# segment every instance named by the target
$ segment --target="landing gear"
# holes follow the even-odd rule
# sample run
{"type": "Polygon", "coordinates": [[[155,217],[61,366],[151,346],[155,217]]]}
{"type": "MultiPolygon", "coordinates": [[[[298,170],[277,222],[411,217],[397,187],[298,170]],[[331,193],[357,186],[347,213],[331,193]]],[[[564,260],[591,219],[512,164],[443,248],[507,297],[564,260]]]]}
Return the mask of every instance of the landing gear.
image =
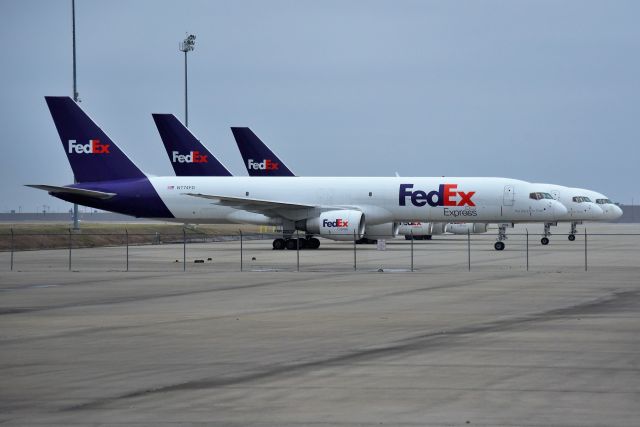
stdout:
{"type": "Polygon", "coordinates": [[[575,235],[577,232],[576,227],[577,223],[575,222],[571,222],[571,228],[570,233],[568,236],[568,240],[570,241],[574,241],[575,239],[575,235]]]}
{"type": "Polygon", "coordinates": [[[320,244],[320,243],[319,239],[313,237],[308,239],[307,238],[306,247],[310,249],[315,249],[319,248],[320,244]]]}
{"type": "Polygon", "coordinates": [[[273,250],[281,250],[285,249],[285,240],[281,238],[278,238],[274,240],[272,246],[273,246],[273,250]]]}
{"type": "Polygon", "coordinates": [[[549,238],[547,237],[551,236],[550,228],[552,224],[553,223],[544,223],[544,234],[542,239],[541,240],[541,244],[544,245],[548,245],[549,243],[549,238]]]}
{"type": "MultiPolygon", "coordinates": [[[[413,240],[430,240],[432,239],[432,235],[413,235],[413,240]]],[[[405,240],[412,240],[412,236],[410,235],[405,235],[405,240]]]]}
{"type": "Polygon", "coordinates": [[[499,224],[498,229],[498,237],[497,235],[498,240],[494,245],[495,250],[500,251],[504,250],[505,246],[505,244],[503,241],[507,239],[506,230],[508,224],[499,224]]]}
{"type": "Polygon", "coordinates": [[[296,238],[292,238],[287,240],[286,239],[285,245],[288,250],[294,250],[299,249],[297,248],[304,249],[305,247],[305,239],[301,238],[297,239],[296,238]]]}
{"type": "Polygon", "coordinates": [[[274,250],[281,250],[285,249],[291,250],[302,249],[315,249],[319,248],[320,244],[319,239],[313,237],[296,239],[296,238],[289,237],[287,238],[278,238],[274,240],[272,245],[274,250]]]}
{"type": "Polygon", "coordinates": [[[377,242],[377,240],[375,239],[371,239],[363,237],[357,240],[356,239],[356,244],[376,244],[377,242]]]}

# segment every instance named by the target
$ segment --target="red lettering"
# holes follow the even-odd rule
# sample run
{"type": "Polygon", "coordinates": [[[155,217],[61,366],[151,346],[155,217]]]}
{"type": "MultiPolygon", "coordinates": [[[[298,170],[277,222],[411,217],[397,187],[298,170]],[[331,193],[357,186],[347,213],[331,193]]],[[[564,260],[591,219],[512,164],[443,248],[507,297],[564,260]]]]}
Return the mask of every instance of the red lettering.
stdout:
{"type": "Polygon", "coordinates": [[[475,204],[471,199],[471,198],[475,193],[475,191],[472,191],[468,192],[458,192],[458,194],[461,198],[459,204],[458,202],[458,206],[465,206],[463,205],[471,206],[475,206],[475,204]]]}
{"type": "Polygon", "coordinates": [[[455,189],[457,188],[457,184],[444,184],[443,199],[443,205],[446,206],[456,206],[456,202],[450,198],[455,197],[456,193],[455,191],[451,192],[450,190],[455,189]]]}

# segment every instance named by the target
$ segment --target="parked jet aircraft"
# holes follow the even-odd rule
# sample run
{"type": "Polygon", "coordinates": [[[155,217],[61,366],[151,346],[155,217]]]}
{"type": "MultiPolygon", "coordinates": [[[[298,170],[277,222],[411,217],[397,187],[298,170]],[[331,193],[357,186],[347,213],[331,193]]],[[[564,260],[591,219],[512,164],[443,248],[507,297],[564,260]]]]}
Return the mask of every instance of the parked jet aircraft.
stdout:
{"type": "Polygon", "coordinates": [[[281,225],[288,235],[297,230],[337,240],[349,240],[362,237],[367,227],[386,223],[419,220],[427,222],[447,222],[463,219],[470,222],[553,222],[567,214],[567,209],[551,197],[539,199],[532,196],[541,191],[536,185],[523,181],[505,178],[447,177],[276,177],[268,179],[257,179],[253,177],[153,177],[145,175],[115,144],[69,97],[45,97],[77,183],[65,186],[32,185],[68,202],[134,216],[192,223],[244,223],[281,225]]]}

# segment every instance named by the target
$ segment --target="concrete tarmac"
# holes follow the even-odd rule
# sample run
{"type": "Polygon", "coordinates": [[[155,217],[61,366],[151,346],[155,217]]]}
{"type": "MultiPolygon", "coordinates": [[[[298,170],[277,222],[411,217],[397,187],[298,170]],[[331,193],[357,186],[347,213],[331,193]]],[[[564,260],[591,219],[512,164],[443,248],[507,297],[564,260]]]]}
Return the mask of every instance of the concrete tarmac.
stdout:
{"type": "Polygon", "coordinates": [[[180,248],[139,250],[133,271],[120,271],[122,248],[77,250],[77,271],[65,271],[64,252],[44,251],[17,254],[24,271],[0,272],[0,425],[175,425],[256,426],[478,425],[487,426],[638,426],[640,411],[640,237],[600,236],[594,244],[593,263],[585,273],[579,241],[556,238],[548,248],[531,247],[529,272],[525,271],[522,247],[513,244],[499,254],[479,240],[470,272],[466,270],[466,246],[436,241],[439,251],[421,241],[418,272],[407,272],[406,242],[393,243],[386,252],[362,249],[362,270],[352,272],[351,248],[332,243],[325,251],[303,251],[308,271],[295,272],[295,253],[268,251],[255,242],[255,261],[240,272],[232,249],[215,248],[210,264],[189,265],[186,274],[172,258],[180,248]],[[381,262],[395,268],[381,274],[375,270],[381,262]],[[27,264],[28,256],[35,256],[42,264],[27,264]],[[277,256],[290,258],[277,265],[277,256]]]}

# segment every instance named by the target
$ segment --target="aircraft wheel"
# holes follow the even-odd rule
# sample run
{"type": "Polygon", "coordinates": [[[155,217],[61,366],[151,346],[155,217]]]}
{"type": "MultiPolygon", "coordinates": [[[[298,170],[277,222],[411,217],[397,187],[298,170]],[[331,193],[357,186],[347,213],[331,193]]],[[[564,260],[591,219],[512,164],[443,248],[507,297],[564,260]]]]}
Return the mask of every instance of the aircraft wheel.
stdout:
{"type": "MultiPolygon", "coordinates": [[[[411,240],[412,238],[412,236],[410,235],[405,235],[404,238],[405,236],[405,240],[411,240]]],[[[415,240],[415,237],[414,238],[415,240]]]]}
{"type": "Polygon", "coordinates": [[[298,240],[294,238],[290,238],[292,239],[288,239],[285,241],[285,245],[286,249],[291,250],[296,250],[297,248],[298,240]]]}
{"type": "Polygon", "coordinates": [[[575,235],[571,234],[568,235],[568,240],[571,241],[575,241],[575,237],[576,239],[575,235]]]}
{"type": "Polygon", "coordinates": [[[548,245],[549,243],[549,239],[547,237],[543,237],[541,240],[541,244],[544,245],[548,245]]]}
{"type": "Polygon", "coordinates": [[[285,240],[281,238],[276,238],[278,239],[274,239],[272,246],[273,246],[273,250],[281,250],[285,248],[285,240]]]}
{"type": "Polygon", "coordinates": [[[303,238],[299,238],[298,240],[298,244],[300,249],[306,249],[307,247],[307,239],[303,238]]]}
{"type": "Polygon", "coordinates": [[[500,241],[496,241],[494,245],[495,250],[500,251],[504,250],[505,246],[506,245],[502,242],[500,241]]]}
{"type": "Polygon", "coordinates": [[[427,240],[431,240],[432,239],[432,235],[427,235],[423,237],[427,240]]]}
{"type": "Polygon", "coordinates": [[[319,239],[315,238],[309,238],[306,243],[306,247],[310,249],[317,249],[320,247],[320,243],[319,239]]]}

